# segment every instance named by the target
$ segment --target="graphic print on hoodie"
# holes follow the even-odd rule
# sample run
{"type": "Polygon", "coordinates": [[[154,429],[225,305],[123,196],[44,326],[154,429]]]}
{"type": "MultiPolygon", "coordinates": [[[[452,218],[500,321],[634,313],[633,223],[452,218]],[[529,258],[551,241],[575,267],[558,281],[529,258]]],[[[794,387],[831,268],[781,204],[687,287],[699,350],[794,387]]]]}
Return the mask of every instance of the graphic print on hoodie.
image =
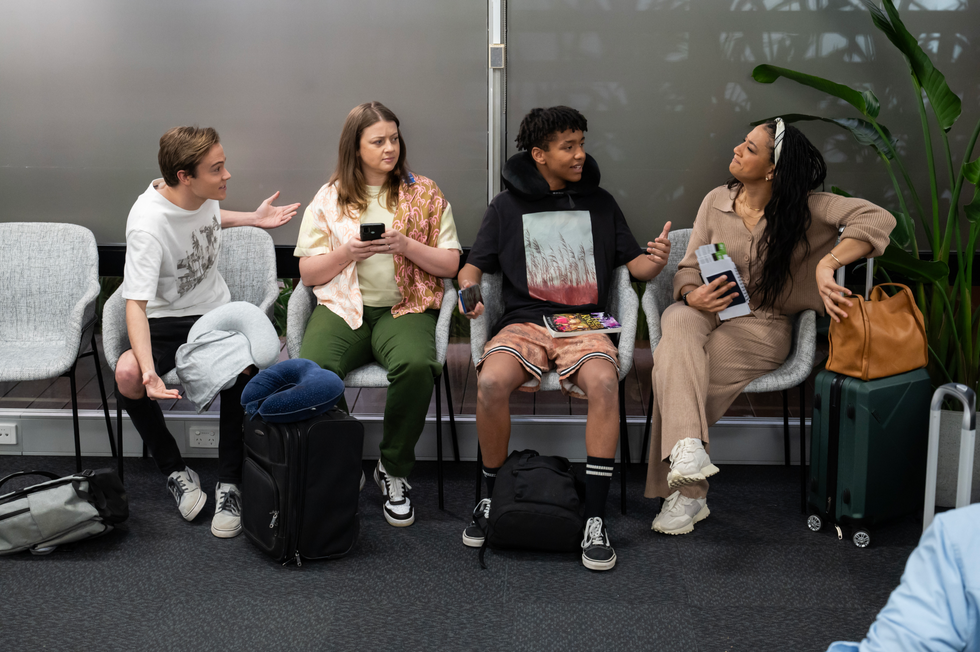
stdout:
{"type": "Polygon", "coordinates": [[[560,304],[573,305],[596,304],[598,299],[591,218],[589,211],[550,211],[523,215],[524,239],[529,294],[534,298],[560,304]]]}

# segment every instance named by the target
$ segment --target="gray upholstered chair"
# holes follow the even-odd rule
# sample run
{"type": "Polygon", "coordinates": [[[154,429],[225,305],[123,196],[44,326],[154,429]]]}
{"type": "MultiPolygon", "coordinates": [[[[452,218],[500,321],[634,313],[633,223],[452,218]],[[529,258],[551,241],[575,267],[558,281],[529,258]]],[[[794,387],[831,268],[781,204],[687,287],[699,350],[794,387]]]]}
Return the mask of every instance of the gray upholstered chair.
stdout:
{"type": "MultiPolygon", "coordinates": [[[[626,474],[630,460],[630,453],[625,406],[625,379],[632,367],[639,307],[638,298],[631,284],[629,272],[625,265],[614,270],[607,311],[620,321],[622,328],[618,338],[619,388],[621,499],[621,513],[626,514],[626,474]]],[[[485,312],[471,323],[470,333],[471,351],[474,362],[481,358],[488,339],[491,325],[497,322],[503,313],[502,283],[504,278],[499,274],[482,274],[481,289],[485,312]]],[[[552,369],[541,376],[539,391],[560,391],[559,375],[552,369]]],[[[482,452],[478,445],[478,456],[476,490],[476,503],[481,499],[481,472],[482,452]]]]}
{"type": "MultiPolygon", "coordinates": [[[[443,279],[444,293],[437,322],[435,335],[436,359],[442,367],[442,373],[435,378],[437,466],[439,510],[444,508],[443,467],[443,446],[440,383],[445,385],[453,449],[455,462],[459,462],[459,451],[448,370],[446,362],[452,314],[456,304],[457,293],[451,279],[443,279]]],[[[317,303],[312,290],[299,281],[294,289],[288,304],[287,327],[287,350],[290,358],[298,358],[308,321],[317,303]]],[[[389,386],[386,369],[379,363],[373,362],[353,370],[344,379],[345,388],[385,388],[389,386]]]]}
{"type": "Polygon", "coordinates": [[[78,358],[90,355],[94,358],[112,455],[117,456],[94,334],[97,319],[96,304],[100,289],[98,274],[98,251],[94,235],[85,227],[60,223],[5,223],[0,225],[0,336],[0,382],[20,382],[66,376],[70,378],[76,466],[81,472],[80,437],[75,371],[78,358]]]}
{"type": "MultiPolygon", "coordinates": [[[[272,318],[274,305],[279,293],[276,272],[276,261],[274,243],[268,232],[254,227],[235,227],[221,230],[221,240],[217,266],[230,291],[231,301],[247,301],[257,306],[272,318]]],[[[103,344],[107,361],[114,371],[119,358],[130,346],[126,329],[125,312],[126,301],[122,296],[120,287],[107,301],[103,310],[103,344]]],[[[122,435],[122,402],[117,400],[117,419],[119,462],[119,475],[123,476],[122,435]]],[[[162,379],[168,386],[180,383],[175,370],[171,370],[162,379]]]]}
{"type": "MultiPolygon", "coordinates": [[[[771,372],[750,382],[743,391],[747,393],[782,392],[783,398],[784,445],[785,466],[790,464],[790,443],[788,397],[788,390],[798,386],[800,398],[800,438],[801,484],[805,509],[806,472],[805,455],[805,382],[812,371],[816,347],[816,313],[810,309],[795,315],[793,327],[793,341],[790,353],[783,365],[771,372]]],[[[654,280],[648,283],[641,301],[649,329],[651,355],[662,338],[660,319],[664,310],[673,303],[673,279],[680,261],[686,253],[692,229],[681,229],[670,233],[671,253],[667,266],[654,280]]],[[[643,451],[647,450],[650,434],[653,393],[651,389],[645,429],[643,451]]]]}

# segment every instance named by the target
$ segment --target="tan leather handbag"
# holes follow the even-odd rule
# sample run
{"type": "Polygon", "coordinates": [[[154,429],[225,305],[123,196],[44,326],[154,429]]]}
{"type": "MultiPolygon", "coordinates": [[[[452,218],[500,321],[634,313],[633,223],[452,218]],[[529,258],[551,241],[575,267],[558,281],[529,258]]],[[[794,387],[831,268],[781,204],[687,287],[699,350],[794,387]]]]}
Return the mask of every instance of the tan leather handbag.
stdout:
{"type": "Polygon", "coordinates": [[[911,290],[905,285],[893,283],[875,285],[867,302],[859,294],[848,297],[855,305],[845,309],[849,316],[839,322],[831,321],[829,334],[830,350],[826,368],[831,371],[866,380],[904,373],[927,365],[928,361],[928,349],[923,317],[914,300],[911,290]],[[890,285],[901,289],[893,296],[888,296],[883,288],[890,285]]]}

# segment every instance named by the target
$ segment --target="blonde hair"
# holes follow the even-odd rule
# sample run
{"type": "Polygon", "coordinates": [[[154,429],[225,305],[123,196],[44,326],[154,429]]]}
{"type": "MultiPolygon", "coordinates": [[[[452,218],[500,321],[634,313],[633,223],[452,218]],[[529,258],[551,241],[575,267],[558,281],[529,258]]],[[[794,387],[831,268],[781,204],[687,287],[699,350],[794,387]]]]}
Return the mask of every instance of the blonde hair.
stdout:
{"type": "Polygon", "coordinates": [[[220,142],[218,134],[214,128],[201,128],[194,126],[173,127],[161,137],[159,142],[158,163],[166,185],[174,188],[179,183],[178,172],[182,170],[188,172],[191,177],[195,176],[196,168],[214,145],[220,142]]]}
{"type": "Polygon", "coordinates": [[[379,122],[394,122],[398,131],[399,145],[399,155],[395,166],[382,187],[382,192],[386,198],[386,204],[389,211],[394,211],[397,205],[399,186],[402,180],[408,181],[409,172],[406,160],[406,145],[400,130],[400,122],[393,112],[379,102],[368,102],[359,105],[352,109],[345,120],[340,139],[337,165],[328,183],[336,185],[338,196],[338,201],[343,211],[349,215],[349,209],[354,206],[360,211],[366,210],[368,202],[367,186],[359,154],[361,137],[365,129],[379,122]]]}

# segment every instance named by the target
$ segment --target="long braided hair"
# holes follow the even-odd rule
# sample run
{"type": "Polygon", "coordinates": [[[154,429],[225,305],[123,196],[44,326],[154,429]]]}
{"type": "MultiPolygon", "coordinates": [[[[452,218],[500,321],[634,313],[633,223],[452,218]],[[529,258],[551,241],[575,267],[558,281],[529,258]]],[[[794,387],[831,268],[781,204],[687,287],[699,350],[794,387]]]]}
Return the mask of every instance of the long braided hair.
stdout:
{"type": "MultiPolygon", "coordinates": [[[[792,264],[797,248],[802,246],[803,257],[809,254],[810,246],[806,235],[812,221],[808,201],[810,192],[822,186],[827,172],[825,163],[820,153],[798,129],[786,124],[780,157],[773,174],[771,197],[763,210],[766,223],[758,249],[758,255],[763,261],[761,273],[755,292],[760,308],[773,308],[788,282],[792,283],[792,264]]],[[[776,122],[767,122],[765,126],[774,142],[776,122]]],[[[733,177],[727,184],[729,189],[741,189],[742,183],[733,177]]],[[[770,160],[774,162],[774,148],[770,147],[770,160]]]]}

